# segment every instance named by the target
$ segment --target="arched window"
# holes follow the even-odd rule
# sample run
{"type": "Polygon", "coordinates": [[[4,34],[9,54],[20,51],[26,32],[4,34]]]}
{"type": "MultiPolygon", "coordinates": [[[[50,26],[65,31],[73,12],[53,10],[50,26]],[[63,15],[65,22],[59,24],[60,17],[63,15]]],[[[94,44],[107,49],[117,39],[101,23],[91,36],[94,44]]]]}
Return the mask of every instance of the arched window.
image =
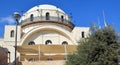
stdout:
{"type": "Polygon", "coordinates": [[[14,30],[11,30],[10,35],[10,37],[14,37],[14,30]]]}
{"type": "Polygon", "coordinates": [[[82,38],[85,38],[85,34],[86,33],[82,32],[81,33],[82,38]]]}
{"type": "Polygon", "coordinates": [[[32,13],[30,16],[30,21],[33,21],[34,17],[34,15],[32,13]]]}
{"type": "Polygon", "coordinates": [[[48,11],[46,14],[46,20],[49,20],[50,19],[50,15],[48,11]]]}
{"type": "Polygon", "coordinates": [[[62,14],[61,19],[62,23],[64,20],[64,16],[62,14]]]}
{"type": "Polygon", "coordinates": [[[35,42],[33,41],[31,41],[27,44],[30,45],[35,45],[35,42]]]}
{"type": "Polygon", "coordinates": [[[45,42],[46,46],[48,44],[52,44],[52,41],[50,40],[46,40],[45,42]]]}
{"type": "Polygon", "coordinates": [[[63,41],[62,44],[63,45],[68,45],[68,42],[67,41],[63,41]]]}

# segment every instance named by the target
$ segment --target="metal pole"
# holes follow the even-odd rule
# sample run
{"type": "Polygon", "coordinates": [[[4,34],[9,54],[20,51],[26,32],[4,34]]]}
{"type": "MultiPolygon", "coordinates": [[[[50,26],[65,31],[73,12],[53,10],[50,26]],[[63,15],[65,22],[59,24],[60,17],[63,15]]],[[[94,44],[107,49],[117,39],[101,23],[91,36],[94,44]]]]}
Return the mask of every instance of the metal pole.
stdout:
{"type": "Polygon", "coordinates": [[[40,17],[41,15],[41,21],[42,19],[42,10],[41,8],[40,17]]]}
{"type": "Polygon", "coordinates": [[[17,52],[16,54],[17,46],[17,33],[18,23],[18,19],[16,19],[16,29],[15,40],[15,65],[16,65],[16,60],[17,52]]]}
{"type": "Polygon", "coordinates": [[[58,8],[57,6],[57,10],[56,13],[57,11],[58,20],[59,22],[59,13],[58,8]]]}
{"type": "Polygon", "coordinates": [[[15,65],[16,65],[16,61],[17,51],[17,32],[18,24],[18,20],[20,17],[19,13],[18,12],[14,12],[14,17],[16,21],[16,28],[15,32],[16,30],[15,37],[15,65]]]}

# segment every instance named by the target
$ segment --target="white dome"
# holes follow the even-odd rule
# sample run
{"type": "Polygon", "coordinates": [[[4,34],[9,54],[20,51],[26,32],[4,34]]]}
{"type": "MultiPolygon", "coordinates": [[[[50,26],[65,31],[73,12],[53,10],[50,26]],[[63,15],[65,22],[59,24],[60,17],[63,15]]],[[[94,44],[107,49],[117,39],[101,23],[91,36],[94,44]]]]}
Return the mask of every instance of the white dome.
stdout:
{"type": "Polygon", "coordinates": [[[42,4],[44,5],[39,5],[34,7],[27,11],[27,13],[38,10],[39,8],[39,10],[44,9],[57,10],[63,13],[65,12],[59,8],[55,7],[57,6],[46,4],[42,4]]]}
{"type": "Polygon", "coordinates": [[[30,9],[24,14],[23,15],[20,20],[21,20],[20,23],[23,24],[37,21],[44,21],[48,20],[53,21],[66,22],[66,23],[70,22],[70,18],[69,17],[64,11],[57,7],[53,5],[45,4],[41,5],[39,5],[34,7],[30,9]],[[50,19],[46,18],[46,14],[49,13],[49,18],[50,19]]]}

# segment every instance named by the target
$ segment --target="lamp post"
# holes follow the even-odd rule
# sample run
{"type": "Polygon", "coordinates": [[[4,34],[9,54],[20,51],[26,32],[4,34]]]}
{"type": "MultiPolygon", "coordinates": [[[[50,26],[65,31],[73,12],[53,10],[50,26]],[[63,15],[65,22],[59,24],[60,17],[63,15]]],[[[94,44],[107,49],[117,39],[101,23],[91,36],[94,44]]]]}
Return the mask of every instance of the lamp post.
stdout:
{"type": "Polygon", "coordinates": [[[20,14],[18,12],[14,12],[14,14],[13,15],[16,21],[16,27],[15,40],[15,65],[16,65],[16,59],[17,53],[16,55],[17,47],[17,31],[18,25],[18,21],[20,17],[20,14]]]}

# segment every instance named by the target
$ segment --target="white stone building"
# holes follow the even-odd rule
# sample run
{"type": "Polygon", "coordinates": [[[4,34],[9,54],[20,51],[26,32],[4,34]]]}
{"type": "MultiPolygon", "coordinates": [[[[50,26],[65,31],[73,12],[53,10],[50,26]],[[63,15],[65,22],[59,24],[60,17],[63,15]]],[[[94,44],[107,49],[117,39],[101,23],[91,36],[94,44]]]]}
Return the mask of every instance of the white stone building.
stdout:
{"type": "MultiPolygon", "coordinates": [[[[38,61],[42,62],[43,61],[52,60],[53,62],[57,60],[65,60],[66,54],[66,53],[74,51],[74,49],[73,47],[78,45],[78,40],[83,39],[88,37],[89,33],[89,27],[77,27],[72,24],[75,22],[72,22],[69,16],[62,10],[53,5],[43,4],[44,5],[39,5],[34,7],[30,9],[25,13],[21,16],[18,27],[17,34],[17,47],[18,45],[17,52],[17,57],[19,57],[19,61],[24,63],[22,64],[25,65],[24,61],[25,62],[34,61],[38,61]],[[67,44],[68,47],[64,46],[64,44],[67,44]],[[55,49],[54,47],[55,45],[55,49]],[[70,50],[71,49],[73,50],[70,50]]],[[[14,51],[15,39],[15,34],[16,30],[15,25],[6,25],[5,28],[4,34],[4,38],[2,39],[0,39],[0,45],[3,47],[7,48],[10,52],[10,60],[11,64],[14,60],[15,50],[14,51]]],[[[53,65],[55,65],[54,63],[53,65]]],[[[58,63],[57,65],[59,65],[58,63]]]]}

